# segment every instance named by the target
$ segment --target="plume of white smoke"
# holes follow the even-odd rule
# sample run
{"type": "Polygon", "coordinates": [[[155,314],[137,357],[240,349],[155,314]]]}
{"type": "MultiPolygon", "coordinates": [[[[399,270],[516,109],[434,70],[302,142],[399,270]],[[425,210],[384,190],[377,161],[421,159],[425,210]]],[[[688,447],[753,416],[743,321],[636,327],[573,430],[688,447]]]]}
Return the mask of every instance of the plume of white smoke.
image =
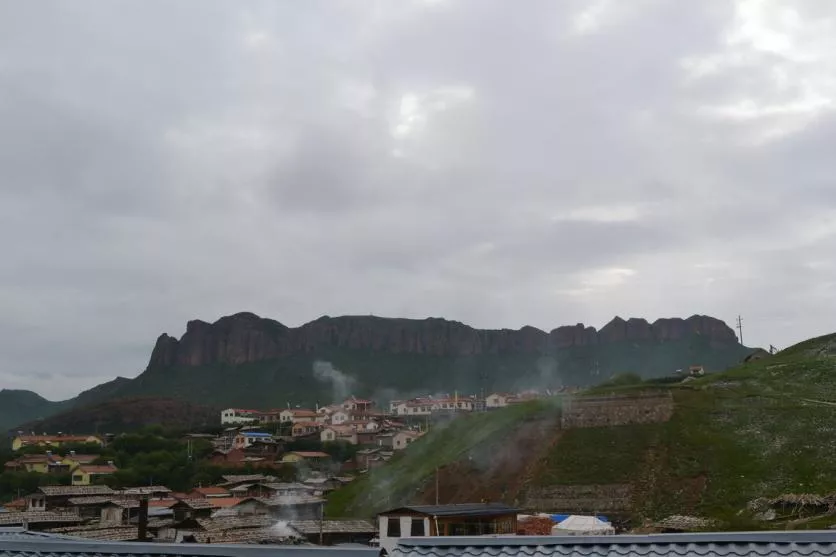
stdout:
{"type": "Polygon", "coordinates": [[[316,380],[323,383],[330,383],[332,390],[332,403],[340,403],[347,399],[352,392],[356,383],[355,378],[342,372],[334,367],[330,362],[320,361],[315,361],[313,365],[313,375],[316,380]]]}
{"type": "Polygon", "coordinates": [[[271,529],[276,536],[284,538],[297,538],[298,534],[289,526],[289,521],[285,520],[279,520],[271,529]]]}

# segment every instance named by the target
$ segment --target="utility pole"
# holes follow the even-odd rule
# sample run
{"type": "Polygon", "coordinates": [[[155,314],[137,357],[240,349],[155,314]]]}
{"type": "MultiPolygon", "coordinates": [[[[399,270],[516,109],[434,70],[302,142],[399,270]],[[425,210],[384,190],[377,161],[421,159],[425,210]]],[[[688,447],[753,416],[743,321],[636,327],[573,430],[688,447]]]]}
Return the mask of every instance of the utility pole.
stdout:
{"type": "Polygon", "coordinates": [[[741,316],[739,315],[737,319],[737,323],[736,328],[738,329],[739,335],[739,340],[741,345],[743,345],[743,325],[741,316]]]}
{"type": "Polygon", "coordinates": [[[320,510],[319,533],[319,545],[322,546],[323,544],[323,540],[324,518],[324,502],[320,504],[320,510]]]}
{"type": "Polygon", "coordinates": [[[439,506],[439,468],[437,465],[436,469],[435,480],[435,504],[439,506]]]}

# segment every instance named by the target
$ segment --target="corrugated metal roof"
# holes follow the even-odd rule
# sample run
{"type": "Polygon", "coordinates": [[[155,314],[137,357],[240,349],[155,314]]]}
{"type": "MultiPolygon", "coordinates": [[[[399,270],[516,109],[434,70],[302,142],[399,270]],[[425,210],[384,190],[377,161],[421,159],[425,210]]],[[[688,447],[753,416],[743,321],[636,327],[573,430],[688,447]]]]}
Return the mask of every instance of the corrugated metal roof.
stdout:
{"type": "Polygon", "coordinates": [[[415,505],[400,507],[379,514],[396,514],[404,512],[412,512],[434,516],[492,516],[508,514],[517,514],[520,510],[503,504],[493,503],[475,503],[473,504],[428,505],[415,505]]]}
{"type": "Polygon", "coordinates": [[[21,527],[0,527],[0,541],[12,541],[40,539],[71,539],[71,538],[57,534],[50,533],[29,531],[21,527]]]}
{"type": "Polygon", "coordinates": [[[194,557],[378,557],[378,548],[328,548],[309,546],[257,545],[197,544],[167,544],[139,542],[130,543],[99,541],[56,539],[25,539],[7,540],[0,536],[0,557],[194,557]]]}
{"type": "Polygon", "coordinates": [[[641,536],[539,536],[535,537],[517,536],[473,537],[401,538],[391,557],[468,557],[475,556],[506,557],[622,557],[626,556],[657,557],[705,556],[722,557],[768,556],[773,557],[822,557],[836,555],[836,531],[790,531],[784,532],[673,534],[641,536]]]}

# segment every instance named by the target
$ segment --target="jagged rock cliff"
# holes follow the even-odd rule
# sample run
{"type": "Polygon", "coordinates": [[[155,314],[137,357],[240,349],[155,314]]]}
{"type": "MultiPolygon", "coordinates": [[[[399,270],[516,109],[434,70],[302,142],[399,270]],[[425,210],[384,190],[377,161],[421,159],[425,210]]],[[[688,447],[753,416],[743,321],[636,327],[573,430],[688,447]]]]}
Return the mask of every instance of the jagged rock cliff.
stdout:
{"type": "Polygon", "coordinates": [[[356,395],[376,397],[382,402],[392,397],[455,391],[472,393],[488,390],[545,389],[596,384],[616,373],[633,372],[645,377],[660,377],[692,364],[704,365],[709,371],[717,371],[739,362],[749,351],[738,343],[734,333],[723,321],[704,316],[658,320],[651,324],[642,319],[614,319],[599,330],[579,324],[546,332],[535,328],[480,330],[459,322],[436,318],[417,320],[362,316],[324,317],[295,328],[249,313],[238,313],[211,323],[198,320],[190,321],[180,339],[164,334],[157,339],[146,370],[134,379],[117,378],[61,403],[28,401],[19,393],[7,394],[10,409],[18,399],[32,411],[19,412],[0,420],[0,426],[13,426],[27,419],[43,418],[65,409],[85,407],[127,397],[171,397],[189,400],[202,405],[263,407],[334,402],[344,395],[347,383],[356,395]],[[315,360],[326,360],[351,377],[339,389],[335,382],[318,380],[311,371],[315,360]]]}
{"type": "Polygon", "coordinates": [[[240,313],[220,319],[212,324],[197,320],[188,322],[186,332],[180,340],[163,333],[158,339],[149,362],[149,369],[171,366],[198,366],[219,363],[237,365],[285,357],[298,353],[310,353],[325,347],[372,351],[393,354],[408,354],[449,357],[520,354],[539,355],[573,347],[597,346],[622,342],[663,343],[698,336],[708,341],[713,347],[737,345],[736,333],[722,321],[708,316],[693,316],[687,319],[675,318],[658,320],[651,324],[643,319],[632,318],[627,320],[617,317],[598,331],[582,324],[557,328],[548,333],[532,327],[524,327],[518,330],[478,330],[458,322],[434,318],[422,320],[392,319],[368,316],[323,317],[297,328],[289,328],[276,321],[259,317],[252,313],[240,313]]]}

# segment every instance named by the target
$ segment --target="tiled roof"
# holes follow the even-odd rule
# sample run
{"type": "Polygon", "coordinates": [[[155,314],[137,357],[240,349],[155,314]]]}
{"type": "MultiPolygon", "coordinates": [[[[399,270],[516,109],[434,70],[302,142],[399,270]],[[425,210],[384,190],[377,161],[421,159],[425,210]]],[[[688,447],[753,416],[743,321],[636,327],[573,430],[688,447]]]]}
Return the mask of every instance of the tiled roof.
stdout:
{"type": "Polygon", "coordinates": [[[137,487],[132,487],[126,488],[119,493],[126,495],[140,495],[147,494],[166,493],[170,493],[173,491],[165,486],[139,486],[137,487]]]}
{"type": "Polygon", "coordinates": [[[108,503],[112,501],[114,497],[108,496],[89,496],[87,497],[73,497],[68,499],[67,503],[72,506],[96,505],[100,505],[108,503]]]}
{"type": "Polygon", "coordinates": [[[211,501],[208,499],[181,499],[179,504],[182,504],[193,510],[197,510],[210,509],[214,508],[211,501]]]}
{"type": "Polygon", "coordinates": [[[194,489],[193,492],[198,493],[205,496],[213,495],[217,495],[221,496],[230,494],[228,490],[222,487],[214,486],[209,486],[207,487],[199,487],[194,489]]]}
{"type": "Polygon", "coordinates": [[[93,495],[112,495],[114,492],[110,487],[102,485],[97,485],[93,486],[43,486],[38,489],[46,496],[66,496],[71,497],[93,495]]]}
{"type": "Polygon", "coordinates": [[[268,480],[266,475],[260,474],[252,474],[250,475],[227,475],[221,476],[225,483],[251,482],[262,481],[268,480]]]}
{"type": "Polygon", "coordinates": [[[119,470],[117,467],[112,465],[81,465],[76,469],[82,472],[90,474],[111,474],[119,470]]]}
{"type": "Polygon", "coordinates": [[[247,528],[228,530],[205,532],[198,532],[194,533],[195,538],[198,543],[225,544],[263,544],[267,543],[278,544],[288,543],[290,540],[286,534],[272,527],[265,527],[261,528],[247,528]]]}
{"type": "Polygon", "coordinates": [[[236,529],[245,528],[252,528],[273,526],[278,521],[270,515],[260,515],[262,516],[238,517],[229,517],[221,519],[198,519],[197,521],[204,530],[209,531],[215,531],[236,529]]]}
{"type": "Polygon", "coordinates": [[[317,412],[312,410],[306,409],[294,409],[290,411],[293,416],[303,417],[307,416],[309,417],[313,417],[317,416],[317,412]]]}
{"type": "Polygon", "coordinates": [[[307,495],[287,495],[271,498],[256,498],[256,500],[267,505],[272,507],[301,505],[308,504],[315,504],[324,503],[325,499],[319,497],[307,495]]]}
{"type": "Polygon", "coordinates": [[[19,439],[24,443],[46,443],[59,442],[64,443],[81,442],[81,443],[85,442],[90,438],[99,438],[94,435],[19,435],[19,439]]]}
{"type": "Polygon", "coordinates": [[[290,482],[286,483],[265,483],[257,484],[269,490],[276,491],[288,490],[293,491],[310,491],[315,488],[304,484],[296,482],[290,482]]]}
{"type": "Polygon", "coordinates": [[[304,458],[330,458],[330,455],[326,453],[317,451],[294,451],[290,453],[304,458]]]}
{"type": "Polygon", "coordinates": [[[17,512],[15,513],[5,513],[0,516],[0,526],[11,526],[29,524],[62,523],[79,523],[83,520],[75,514],[51,512],[17,512]]]}
{"type": "Polygon", "coordinates": [[[91,463],[100,458],[100,455],[76,454],[69,454],[63,458],[82,464],[87,463],[91,463]]]}
{"type": "Polygon", "coordinates": [[[836,531],[787,531],[783,532],[673,534],[642,536],[534,536],[401,538],[396,548],[391,553],[392,557],[645,557],[822,557],[836,555],[836,531]]]}
{"type": "Polygon", "coordinates": [[[50,529],[49,532],[86,540],[109,541],[130,541],[138,539],[138,528],[135,526],[111,527],[100,527],[98,524],[93,526],[67,527],[50,529]]]}
{"type": "Polygon", "coordinates": [[[324,533],[352,533],[371,534],[376,532],[376,528],[371,522],[363,520],[325,520],[321,522],[317,520],[308,520],[304,521],[293,521],[289,523],[290,527],[304,535],[318,534],[321,530],[324,533]]]}
{"type": "Polygon", "coordinates": [[[227,508],[232,507],[248,499],[247,498],[233,497],[216,497],[212,498],[208,498],[207,501],[210,503],[211,507],[216,509],[223,508],[227,508]]]}

